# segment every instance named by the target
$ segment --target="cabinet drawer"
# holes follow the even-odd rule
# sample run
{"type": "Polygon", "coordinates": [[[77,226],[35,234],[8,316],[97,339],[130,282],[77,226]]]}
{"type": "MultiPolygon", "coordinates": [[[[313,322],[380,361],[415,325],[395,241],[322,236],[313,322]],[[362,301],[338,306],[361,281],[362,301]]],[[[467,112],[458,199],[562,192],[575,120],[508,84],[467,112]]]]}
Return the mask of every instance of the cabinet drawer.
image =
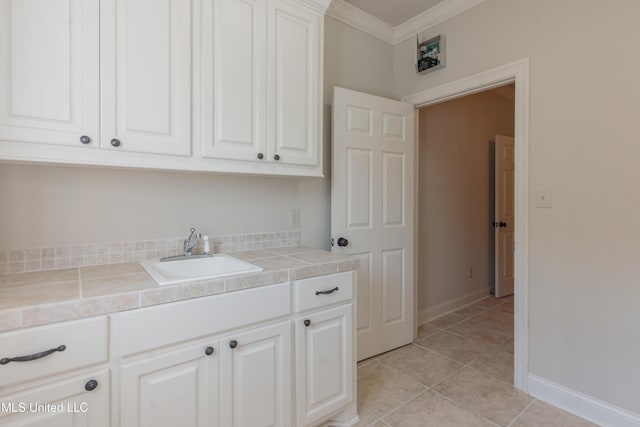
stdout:
{"type": "Polygon", "coordinates": [[[53,351],[49,355],[29,361],[14,361],[4,364],[0,364],[0,387],[4,387],[92,365],[104,362],[108,360],[107,339],[107,317],[98,317],[40,327],[0,334],[0,359],[9,359],[17,357],[33,355],[64,346],[64,351],[53,351]]]}
{"type": "Polygon", "coordinates": [[[294,292],[294,308],[296,312],[300,312],[308,310],[331,305],[351,300],[353,297],[353,272],[340,273],[300,280],[293,282],[294,292]]]}

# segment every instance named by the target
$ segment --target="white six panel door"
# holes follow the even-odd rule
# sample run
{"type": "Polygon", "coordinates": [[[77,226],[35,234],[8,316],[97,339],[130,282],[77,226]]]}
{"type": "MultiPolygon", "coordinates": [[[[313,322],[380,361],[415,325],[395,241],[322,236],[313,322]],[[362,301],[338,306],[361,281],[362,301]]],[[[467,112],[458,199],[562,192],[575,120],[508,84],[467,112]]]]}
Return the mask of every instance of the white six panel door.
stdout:
{"type": "Polygon", "coordinates": [[[6,140],[83,146],[80,137],[87,136],[86,145],[97,147],[99,115],[99,57],[99,9],[97,0],[0,0],[0,133],[6,140]]]}
{"type": "Polygon", "coordinates": [[[496,172],[495,181],[495,203],[496,221],[499,225],[495,230],[496,251],[495,256],[495,284],[494,297],[501,297],[513,294],[514,290],[514,223],[515,219],[514,210],[514,188],[515,166],[514,160],[515,150],[514,141],[512,137],[497,135],[495,143],[495,168],[496,172]]]}
{"type": "Polygon", "coordinates": [[[334,88],[333,117],[332,236],[336,242],[340,236],[350,241],[346,249],[334,246],[333,250],[359,257],[360,264],[357,274],[356,299],[357,303],[358,361],[412,342],[414,327],[414,286],[413,282],[414,248],[413,228],[414,146],[413,105],[339,88],[334,88]]]}
{"type": "Polygon", "coordinates": [[[191,148],[191,40],[192,0],[104,0],[101,7],[102,38],[101,43],[101,94],[102,100],[101,147],[129,151],[182,155],[189,155],[191,148]]]}

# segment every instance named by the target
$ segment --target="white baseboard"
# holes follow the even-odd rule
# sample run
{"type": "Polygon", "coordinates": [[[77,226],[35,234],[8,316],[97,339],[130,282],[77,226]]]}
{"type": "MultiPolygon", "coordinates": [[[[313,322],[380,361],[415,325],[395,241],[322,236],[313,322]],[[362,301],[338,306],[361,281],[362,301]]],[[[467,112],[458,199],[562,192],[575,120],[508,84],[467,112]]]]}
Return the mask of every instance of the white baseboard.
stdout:
{"type": "Polygon", "coordinates": [[[419,311],[418,314],[418,326],[436,319],[466,306],[474,303],[489,296],[489,286],[488,288],[472,292],[467,294],[419,311]]]}
{"type": "Polygon", "coordinates": [[[636,427],[640,426],[640,415],[631,412],[617,407],[582,393],[571,389],[546,379],[537,376],[533,374],[529,374],[528,380],[529,394],[538,399],[588,420],[603,426],[618,427],[636,427]]]}

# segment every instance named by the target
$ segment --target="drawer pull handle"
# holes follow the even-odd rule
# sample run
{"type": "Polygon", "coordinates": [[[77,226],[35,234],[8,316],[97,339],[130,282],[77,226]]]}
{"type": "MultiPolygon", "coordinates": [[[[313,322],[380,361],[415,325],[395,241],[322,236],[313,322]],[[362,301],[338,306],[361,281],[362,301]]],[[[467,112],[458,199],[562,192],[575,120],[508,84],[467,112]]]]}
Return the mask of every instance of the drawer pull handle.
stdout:
{"type": "Polygon", "coordinates": [[[205,352],[206,355],[209,356],[213,355],[215,351],[214,347],[208,346],[210,347],[206,347],[205,352]]]}
{"type": "Polygon", "coordinates": [[[0,365],[5,365],[11,362],[23,362],[36,360],[47,356],[55,352],[61,352],[67,349],[65,345],[61,345],[46,351],[30,355],[11,358],[6,358],[0,359],[0,365]]]}
{"type": "Polygon", "coordinates": [[[338,291],[340,289],[337,287],[334,288],[329,290],[323,291],[316,291],[315,294],[316,296],[320,295],[324,295],[331,294],[338,291]]]}
{"type": "Polygon", "coordinates": [[[310,326],[311,322],[309,319],[305,319],[304,322],[303,322],[306,327],[310,326]]]}
{"type": "Polygon", "coordinates": [[[98,381],[93,379],[90,379],[85,385],[85,390],[88,391],[92,391],[96,389],[98,385],[98,381]]]}
{"type": "Polygon", "coordinates": [[[231,349],[235,349],[237,347],[238,343],[236,340],[231,340],[229,344],[229,345],[231,349]]]}

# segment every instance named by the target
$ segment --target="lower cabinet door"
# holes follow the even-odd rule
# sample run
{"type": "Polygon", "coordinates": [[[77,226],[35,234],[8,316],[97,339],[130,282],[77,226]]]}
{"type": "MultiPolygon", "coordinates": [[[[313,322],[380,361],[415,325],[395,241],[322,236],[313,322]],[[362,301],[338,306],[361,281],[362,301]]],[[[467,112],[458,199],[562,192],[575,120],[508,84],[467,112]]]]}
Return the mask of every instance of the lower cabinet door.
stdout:
{"type": "Polygon", "coordinates": [[[26,391],[10,395],[0,396],[0,426],[15,427],[110,427],[110,388],[108,371],[105,370],[97,373],[56,380],[54,383],[35,387],[26,391]]]}
{"type": "Polygon", "coordinates": [[[295,322],[296,340],[296,371],[297,427],[311,425],[329,416],[352,401],[353,356],[352,304],[331,309],[316,312],[297,318],[295,322]]]}
{"type": "Polygon", "coordinates": [[[292,374],[291,369],[291,321],[286,321],[244,333],[232,334],[220,342],[221,376],[220,380],[221,388],[220,413],[221,427],[262,427],[275,426],[282,427],[291,426],[292,419],[291,402],[292,398],[291,389],[292,374]]]}
{"type": "Polygon", "coordinates": [[[209,343],[191,344],[182,349],[169,352],[137,362],[124,365],[121,369],[121,384],[120,405],[121,427],[201,427],[218,426],[218,370],[219,362],[218,347],[217,343],[209,343]]]}

